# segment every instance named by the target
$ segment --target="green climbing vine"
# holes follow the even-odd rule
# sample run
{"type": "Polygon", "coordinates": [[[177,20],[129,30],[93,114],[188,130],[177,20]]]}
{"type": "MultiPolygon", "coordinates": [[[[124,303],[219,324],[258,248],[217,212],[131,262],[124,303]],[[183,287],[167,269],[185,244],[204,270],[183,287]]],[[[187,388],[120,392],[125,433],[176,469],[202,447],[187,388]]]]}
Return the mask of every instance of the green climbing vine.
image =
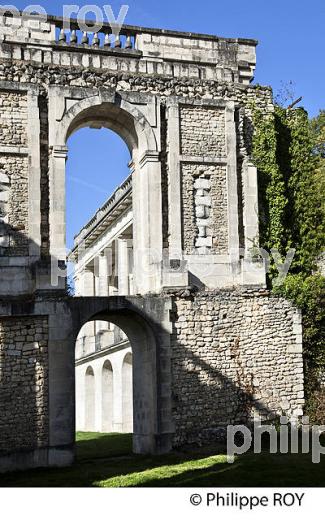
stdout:
{"type": "Polygon", "coordinates": [[[256,165],[258,169],[259,178],[260,214],[260,245],[266,249],[276,248],[283,254],[286,243],[287,233],[285,223],[285,215],[287,203],[283,174],[277,160],[277,136],[274,118],[273,114],[267,116],[263,113],[259,111],[254,111],[254,121],[255,131],[253,143],[253,154],[256,165]]]}
{"type": "MultiPolygon", "coordinates": [[[[324,143],[320,143],[320,135],[324,136],[325,118],[321,118],[322,124],[311,123],[304,109],[291,110],[276,106],[273,114],[266,115],[260,111],[253,110],[254,135],[252,146],[252,153],[259,174],[260,220],[260,245],[268,251],[276,248],[284,259],[288,250],[293,247],[296,252],[287,277],[281,285],[273,288],[273,292],[290,299],[302,309],[306,391],[307,400],[306,411],[314,421],[325,421],[325,392],[319,384],[319,376],[322,371],[325,375],[325,279],[317,269],[317,262],[325,247],[324,175],[324,143]]],[[[272,280],[277,272],[272,260],[267,282],[272,288],[272,280]]]]}

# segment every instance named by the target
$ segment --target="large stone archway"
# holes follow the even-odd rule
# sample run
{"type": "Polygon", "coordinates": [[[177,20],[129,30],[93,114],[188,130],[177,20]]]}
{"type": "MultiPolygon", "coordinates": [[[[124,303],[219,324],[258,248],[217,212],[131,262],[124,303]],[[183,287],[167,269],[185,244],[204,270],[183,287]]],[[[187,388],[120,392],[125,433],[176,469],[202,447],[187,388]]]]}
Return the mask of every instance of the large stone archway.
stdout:
{"type": "Polygon", "coordinates": [[[136,293],[160,292],[162,279],[161,270],[163,242],[162,235],[162,188],[160,154],[160,108],[155,97],[149,95],[119,94],[114,91],[101,90],[100,92],[89,89],[76,89],[51,87],[49,91],[49,120],[50,124],[49,145],[53,151],[50,163],[50,202],[51,256],[62,262],[66,260],[65,231],[65,167],[68,151],[66,144],[68,137],[81,128],[86,127],[100,128],[105,127],[111,129],[121,136],[129,148],[132,159],[131,169],[132,177],[134,248],[138,253],[135,257],[135,267],[136,293]]]}
{"type": "MultiPolygon", "coordinates": [[[[128,335],[133,350],[134,376],[134,453],[163,453],[171,450],[173,433],[171,371],[171,338],[172,327],[170,321],[171,300],[167,297],[118,297],[98,298],[64,298],[52,300],[39,299],[32,302],[8,303],[1,307],[1,341],[3,346],[3,334],[7,327],[18,327],[15,334],[33,334],[37,341],[24,350],[21,362],[27,362],[33,352],[36,365],[31,367],[29,379],[26,372],[25,389],[29,391],[26,403],[22,402],[23,408],[15,414],[15,431],[8,423],[2,427],[2,447],[4,442],[9,446],[8,452],[2,448],[0,460],[0,471],[28,467],[52,465],[63,466],[72,463],[74,456],[75,432],[75,342],[82,325],[94,319],[107,320],[117,325],[128,335]],[[29,420],[28,436],[22,434],[26,428],[25,417],[29,420]],[[10,447],[19,442],[21,448],[15,451],[10,447]],[[29,384],[35,385],[32,391],[29,384]]],[[[3,370],[12,370],[10,356],[4,360],[1,356],[3,370]]],[[[8,408],[10,402],[3,403],[0,399],[1,404],[8,408]]]]}

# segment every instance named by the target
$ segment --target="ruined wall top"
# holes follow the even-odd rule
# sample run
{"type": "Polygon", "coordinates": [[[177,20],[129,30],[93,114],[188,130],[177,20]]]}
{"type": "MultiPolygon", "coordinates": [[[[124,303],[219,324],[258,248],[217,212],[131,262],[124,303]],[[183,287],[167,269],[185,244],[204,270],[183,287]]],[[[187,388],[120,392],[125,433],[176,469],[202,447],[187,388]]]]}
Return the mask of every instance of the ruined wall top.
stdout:
{"type": "Polygon", "coordinates": [[[119,36],[113,36],[111,26],[105,22],[99,32],[80,32],[80,23],[75,19],[68,20],[48,15],[46,21],[38,20],[31,16],[7,16],[0,10],[2,21],[0,33],[0,41],[1,45],[0,58],[14,59],[66,66],[80,66],[107,69],[112,67],[113,59],[125,57],[124,71],[137,73],[170,75],[174,77],[187,76],[203,79],[220,79],[225,81],[248,84],[252,81],[256,63],[256,40],[226,38],[210,35],[123,25],[119,36]]]}

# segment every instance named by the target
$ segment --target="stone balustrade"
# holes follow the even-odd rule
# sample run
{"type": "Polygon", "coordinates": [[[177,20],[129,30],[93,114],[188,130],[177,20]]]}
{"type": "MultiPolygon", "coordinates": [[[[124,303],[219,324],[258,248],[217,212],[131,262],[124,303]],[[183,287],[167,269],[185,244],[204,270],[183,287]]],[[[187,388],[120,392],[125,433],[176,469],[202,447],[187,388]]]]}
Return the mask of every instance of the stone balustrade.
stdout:
{"type": "MultiPolygon", "coordinates": [[[[90,221],[84,226],[80,232],[75,238],[74,242],[75,248],[92,232],[93,232],[96,227],[100,227],[100,224],[107,224],[107,220],[114,210],[118,210],[119,205],[122,212],[125,208],[131,201],[130,197],[132,196],[132,178],[130,175],[116,190],[108,199],[105,203],[96,213],[90,221]]],[[[116,216],[114,211],[114,213],[114,219],[116,216]]]]}
{"type": "Polygon", "coordinates": [[[135,49],[136,32],[122,29],[119,35],[114,35],[109,28],[105,26],[100,32],[84,31],[80,31],[78,24],[71,24],[71,28],[67,30],[63,28],[63,21],[60,22],[56,22],[56,42],[59,44],[74,46],[83,46],[86,48],[94,48],[106,50],[119,49],[124,49],[128,51],[135,49]]]}

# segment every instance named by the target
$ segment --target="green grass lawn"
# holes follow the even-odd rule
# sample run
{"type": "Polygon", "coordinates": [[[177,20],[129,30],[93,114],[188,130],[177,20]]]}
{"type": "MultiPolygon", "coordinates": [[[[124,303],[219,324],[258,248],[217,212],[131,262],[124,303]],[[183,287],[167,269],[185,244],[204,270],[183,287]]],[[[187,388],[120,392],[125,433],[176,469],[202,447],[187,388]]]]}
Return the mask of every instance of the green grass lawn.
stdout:
{"type": "Polygon", "coordinates": [[[23,487],[83,487],[87,486],[108,487],[127,487],[134,486],[157,487],[181,487],[248,486],[252,487],[273,486],[325,486],[325,458],[318,464],[312,464],[310,455],[271,455],[267,453],[257,454],[249,453],[238,457],[233,464],[227,464],[225,450],[198,450],[190,452],[175,452],[162,456],[142,456],[132,454],[132,436],[119,434],[77,433],[76,462],[71,468],[41,469],[18,472],[0,476],[0,486],[23,487]]]}

